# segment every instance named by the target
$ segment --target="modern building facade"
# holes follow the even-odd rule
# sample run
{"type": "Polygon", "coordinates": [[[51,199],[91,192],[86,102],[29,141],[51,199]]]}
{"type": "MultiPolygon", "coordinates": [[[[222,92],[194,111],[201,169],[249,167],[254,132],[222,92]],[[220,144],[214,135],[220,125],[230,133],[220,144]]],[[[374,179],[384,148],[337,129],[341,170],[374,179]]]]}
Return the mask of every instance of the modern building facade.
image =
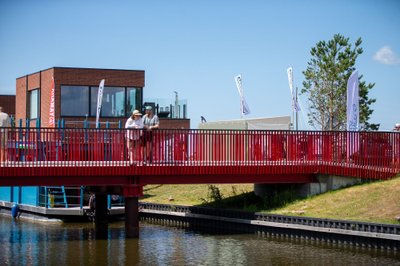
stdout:
{"type": "MultiPolygon", "coordinates": [[[[91,127],[95,127],[94,122],[96,118],[97,106],[97,98],[100,81],[105,79],[101,112],[100,117],[100,122],[109,122],[112,128],[124,123],[134,109],[142,110],[143,106],[143,89],[145,85],[145,72],[141,70],[126,70],[60,67],[54,67],[17,78],[16,83],[16,104],[15,117],[17,121],[21,119],[30,121],[31,126],[36,125],[39,118],[41,127],[49,127],[49,121],[51,114],[52,89],[54,85],[54,116],[56,121],[63,118],[66,127],[81,127],[86,119],[91,127]]],[[[161,123],[161,128],[190,128],[190,119],[162,119],[161,123]]],[[[101,123],[101,127],[105,127],[105,123],[101,123]]]]}
{"type": "MultiPolygon", "coordinates": [[[[124,127],[125,122],[133,110],[143,110],[143,91],[145,84],[145,72],[140,70],[126,70],[56,67],[23,76],[16,79],[16,96],[0,96],[1,101],[11,104],[13,108],[6,104],[2,104],[4,111],[11,115],[15,114],[15,126],[34,126],[49,127],[50,116],[54,117],[55,124],[57,128],[57,121],[65,121],[62,126],[69,127],[95,127],[98,92],[100,81],[105,79],[100,120],[102,129],[107,126],[114,127],[124,127]]],[[[87,194],[82,187],[0,187],[0,205],[10,208],[15,203],[21,204],[20,210],[50,217],[57,216],[85,216],[82,207],[87,205],[87,194]],[[62,213],[50,209],[54,207],[70,208],[62,213]],[[80,207],[77,211],[69,207],[80,207]]],[[[160,129],[190,129],[190,121],[186,116],[186,104],[178,104],[177,97],[174,103],[163,104],[155,100],[149,100],[144,104],[153,106],[160,118],[160,129]]],[[[108,208],[123,205],[121,197],[116,200],[109,196],[108,208]]]]}

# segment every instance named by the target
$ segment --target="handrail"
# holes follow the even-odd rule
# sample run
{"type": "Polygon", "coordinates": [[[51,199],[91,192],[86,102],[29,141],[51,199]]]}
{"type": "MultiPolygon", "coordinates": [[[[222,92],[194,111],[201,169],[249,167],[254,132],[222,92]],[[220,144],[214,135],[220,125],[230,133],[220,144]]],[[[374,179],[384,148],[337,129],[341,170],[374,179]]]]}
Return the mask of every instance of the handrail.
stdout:
{"type": "Polygon", "coordinates": [[[0,132],[1,138],[7,153],[7,161],[1,163],[0,176],[15,173],[23,168],[42,167],[64,167],[64,175],[72,167],[98,167],[119,169],[121,175],[132,174],[132,168],[129,162],[138,167],[147,167],[156,166],[149,174],[162,174],[161,166],[171,165],[185,167],[182,171],[189,171],[189,167],[202,167],[204,171],[213,168],[215,172],[229,170],[233,167],[248,168],[258,168],[251,171],[278,171],[275,173],[316,173],[337,174],[370,178],[386,178],[400,173],[400,132],[358,132],[336,131],[301,131],[279,130],[209,130],[187,129],[158,129],[149,133],[143,130],[75,128],[3,128],[0,132]],[[127,136],[136,135],[132,148],[132,154],[128,153],[127,136]],[[146,158],[147,153],[150,157],[146,158]]]}

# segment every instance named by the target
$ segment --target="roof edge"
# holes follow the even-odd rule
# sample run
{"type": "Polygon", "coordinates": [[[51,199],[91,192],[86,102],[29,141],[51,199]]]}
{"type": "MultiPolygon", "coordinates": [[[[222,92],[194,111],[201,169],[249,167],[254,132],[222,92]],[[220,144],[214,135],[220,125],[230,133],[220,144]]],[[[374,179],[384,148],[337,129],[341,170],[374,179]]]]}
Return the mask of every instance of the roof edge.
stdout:
{"type": "Polygon", "coordinates": [[[78,67],[61,67],[56,66],[52,67],[38,71],[28,74],[15,78],[18,79],[24,78],[27,76],[33,75],[42,72],[47,71],[51,69],[74,69],[91,70],[102,70],[119,71],[130,71],[141,72],[145,72],[145,70],[124,69],[120,69],[104,68],[96,68],[78,67]]]}

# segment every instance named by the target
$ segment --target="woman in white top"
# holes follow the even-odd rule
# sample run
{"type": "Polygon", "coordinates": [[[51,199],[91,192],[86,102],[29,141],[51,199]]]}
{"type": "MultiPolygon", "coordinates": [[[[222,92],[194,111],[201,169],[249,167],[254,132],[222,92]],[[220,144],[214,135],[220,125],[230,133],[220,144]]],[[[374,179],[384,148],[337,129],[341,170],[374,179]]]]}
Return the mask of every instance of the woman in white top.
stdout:
{"type": "Polygon", "coordinates": [[[143,158],[142,152],[141,143],[142,130],[144,126],[143,124],[142,115],[138,110],[134,110],[129,118],[126,122],[125,124],[125,128],[128,129],[126,134],[127,140],[128,155],[130,160],[130,165],[134,165],[134,159],[139,160],[143,158]]]}

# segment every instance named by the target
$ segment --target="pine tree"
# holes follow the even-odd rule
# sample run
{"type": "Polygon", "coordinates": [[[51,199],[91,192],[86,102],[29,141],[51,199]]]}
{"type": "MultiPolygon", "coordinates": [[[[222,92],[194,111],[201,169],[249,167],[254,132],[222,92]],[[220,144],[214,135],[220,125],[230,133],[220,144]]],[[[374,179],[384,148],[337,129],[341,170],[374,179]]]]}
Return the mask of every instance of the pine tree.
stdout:
{"type": "MultiPolygon", "coordinates": [[[[362,42],[361,38],[357,39],[353,47],[349,42],[349,39],[339,34],[335,34],[332,40],[327,41],[320,41],[311,50],[311,59],[308,63],[307,69],[303,72],[305,79],[301,93],[307,95],[309,102],[309,124],[315,128],[326,130],[346,130],[346,99],[347,81],[351,74],[355,69],[356,60],[359,55],[363,53],[363,49],[360,46],[362,42]]],[[[375,84],[362,81],[363,76],[359,75],[360,103],[360,125],[363,130],[379,130],[379,124],[371,124],[368,122],[373,111],[369,106],[377,100],[368,98],[369,91],[373,88],[375,84]]]]}

